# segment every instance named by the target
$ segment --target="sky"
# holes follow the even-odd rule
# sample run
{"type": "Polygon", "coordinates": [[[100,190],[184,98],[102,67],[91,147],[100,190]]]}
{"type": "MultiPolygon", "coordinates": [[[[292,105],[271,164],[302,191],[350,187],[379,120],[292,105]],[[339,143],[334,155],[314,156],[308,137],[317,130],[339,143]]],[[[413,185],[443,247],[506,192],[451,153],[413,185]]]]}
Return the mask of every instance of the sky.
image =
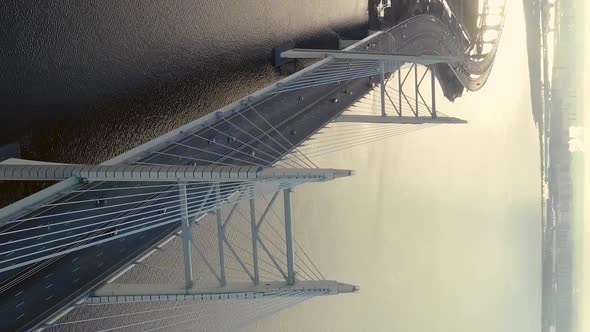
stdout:
{"type": "Polygon", "coordinates": [[[294,234],[327,278],[360,285],[360,293],[313,299],[256,324],[253,329],[265,331],[507,331],[539,331],[541,305],[541,208],[538,140],[531,113],[524,21],[521,1],[511,1],[504,32],[494,69],[486,86],[479,92],[467,94],[453,104],[439,99],[438,107],[445,113],[469,120],[467,125],[438,126],[379,142],[335,153],[317,160],[320,166],[357,170],[354,177],[331,182],[298,187],[293,196],[294,234]]]}
{"type": "MultiPolygon", "coordinates": [[[[582,106],[585,111],[590,105],[589,95],[590,93],[590,63],[588,56],[590,53],[590,43],[587,39],[590,34],[590,20],[583,20],[583,28],[585,39],[584,50],[582,58],[583,60],[584,93],[582,95],[582,106]]],[[[583,262],[586,262],[583,268],[583,289],[590,290],[590,263],[590,247],[590,241],[585,240],[583,250],[583,262]]],[[[585,198],[586,203],[584,207],[584,239],[590,239],[590,205],[588,198],[585,198]]],[[[585,177],[584,192],[586,197],[590,197],[590,165],[589,158],[586,157],[584,168],[585,177]]],[[[590,136],[590,115],[586,110],[584,113],[584,136],[586,141],[585,146],[585,154],[587,154],[590,136]]],[[[590,291],[585,291],[583,293],[580,313],[584,313],[590,311],[590,291]]],[[[590,331],[590,315],[582,315],[582,319],[580,329],[582,331],[590,331]]],[[[590,16],[590,6],[584,5],[584,17],[590,16]]],[[[580,4],[585,4],[581,0],[580,4]]]]}

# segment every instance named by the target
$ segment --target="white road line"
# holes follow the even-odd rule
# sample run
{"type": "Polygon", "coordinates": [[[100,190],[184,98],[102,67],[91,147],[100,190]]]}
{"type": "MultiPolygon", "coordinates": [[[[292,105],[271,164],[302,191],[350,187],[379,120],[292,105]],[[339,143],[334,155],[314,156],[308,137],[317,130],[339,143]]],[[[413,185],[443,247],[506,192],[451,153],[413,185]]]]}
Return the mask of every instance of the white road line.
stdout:
{"type": "Polygon", "coordinates": [[[15,293],[15,297],[17,297],[23,293],[22,289],[21,291],[19,291],[16,295],[15,293]]]}
{"type": "Polygon", "coordinates": [[[44,299],[47,301],[51,300],[50,299],[54,297],[54,295],[50,295],[50,296],[44,299]]]}
{"type": "Polygon", "coordinates": [[[52,276],[53,273],[50,273],[44,277],[45,279],[51,276],[52,276]]]}
{"type": "Polygon", "coordinates": [[[18,320],[24,316],[24,314],[22,314],[15,319],[18,320]]]}
{"type": "Polygon", "coordinates": [[[73,272],[77,271],[80,267],[79,266],[74,269],[71,271],[73,272]]]}
{"type": "Polygon", "coordinates": [[[50,284],[45,287],[46,289],[51,287],[52,286],[54,285],[52,284],[50,284]]]}
{"type": "Polygon", "coordinates": [[[21,303],[20,301],[20,303],[16,305],[16,309],[17,308],[25,303],[24,302],[23,300],[21,303]]]}

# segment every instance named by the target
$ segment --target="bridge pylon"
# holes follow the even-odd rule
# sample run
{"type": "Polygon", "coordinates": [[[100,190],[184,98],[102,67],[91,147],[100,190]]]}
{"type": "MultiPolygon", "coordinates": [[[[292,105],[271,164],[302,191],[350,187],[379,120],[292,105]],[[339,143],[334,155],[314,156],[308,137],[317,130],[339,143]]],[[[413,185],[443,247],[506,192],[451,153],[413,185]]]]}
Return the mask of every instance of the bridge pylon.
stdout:
{"type": "MultiPolygon", "coordinates": [[[[65,212],[35,217],[3,221],[3,226],[11,228],[1,234],[9,240],[1,244],[7,257],[0,261],[0,272],[11,270],[80,250],[141,233],[160,227],[177,223],[183,236],[186,289],[192,286],[190,243],[190,224],[204,214],[215,213],[217,217],[221,285],[225,284],[224,255],[224,230],[231,221],[231,212],[223,222],[220,210],[225,206],[232,206],[274,193],[273,202],[280,191],[285,193],[285,231],[291,237],[290,198],[290,188],[304,183],[327,181],[352,175],[350,170],[311,168],[280,168],[253,166],[189,166],[167,165],[80,165],[49,163],[20,160],[9,160],[0,164],[0,180],[58,181],[74,177],[85,183],[109,184],[106,188],[90,190],[91,198],[75,199],[64,202],[52,203],[48,206],[66,205],[69,209],[65,212]],[[121,190],[132,190],[132,194],[121,194],[121,190]]],[[[292,241],[288,241],[286,249],[290,256],[286,278],[293,284],[292,241]]],[[[264,244],[256,236],[265,217],[264,213],[253,229],[253,244],[259,243],[266,251],[264,244]]]]}

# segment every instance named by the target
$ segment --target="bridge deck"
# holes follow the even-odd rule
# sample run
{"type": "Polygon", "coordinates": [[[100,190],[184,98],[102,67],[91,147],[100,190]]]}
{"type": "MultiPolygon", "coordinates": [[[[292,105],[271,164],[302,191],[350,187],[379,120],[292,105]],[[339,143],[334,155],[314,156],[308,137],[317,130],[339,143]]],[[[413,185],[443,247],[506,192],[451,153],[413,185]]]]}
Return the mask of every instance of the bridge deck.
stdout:
{"type": "MultiPolygon", "coordinates": [[[[246,99],[233,110],[233,114],[226,114],[206,125],[182,133],[183,137],[135,159],[130,163],[168,165],[253,165],[294,164],[310,166],[308,161],[301,157],[284,158],[297,146],[334,119],[373,88],[374,71],[368,70],[351,76],[309,77],[284,85],[258,99],[246,99]]],[[[129,236],[16,269],[4,271],[0,275],[0,292],[2,296],[0,330],[26,330],[39,325],[53,314],[74,302],[181,227],[179,222],[172,222],[129,236]]],[[[117,225],[131,220],[140,221],[144,218],[156,217],[164,213],[173,213],[176,203],[147,204],[146,200],[160,199],[164,202],[175,201],[177,194],[168,183],[153,183],[96,182],[77,185],[71,193],[64,195],[42,208],[14,218],[2,227],[4,246],[0,259],[10,262],[10,251],[30,245],[29,249],[21,250],[20,254],[40,255],[43,248],[33,246],[43,235],[43,241],[60,240],[72,217],[99,225],[80,235],[73,234],[69,241],[86,241],[91,237],[107,237],[117,225]],[[23,240],[19,231],[25,229],[32,239],[13,243],[7,241],[23,240]],[[75,212],[70,204],[63,203],[77,201],[75,212]]],[[[439,54],[456,55],[457,40],[443,37],[454,30],[431,31],[424,27],[425,22],[433,22],[431,18],[421,17],[389,31],[368,43],[361,43],[355,50],[388,50],[410,54],[439,54]]],[[[456,67],[457,74],[469,77],[468,69],[456,67]]],[[[481,75],[487,75],[489,70],[481,66],[471,66],[481,71],[481,75]]],[[[195,185],[193,191],[203,190],[205,185],[195,185]]],[[[392,65],[389,72],[397,68],[392,65]]],[[[4,264],[2,269],[13,263],[4,264]]]]}

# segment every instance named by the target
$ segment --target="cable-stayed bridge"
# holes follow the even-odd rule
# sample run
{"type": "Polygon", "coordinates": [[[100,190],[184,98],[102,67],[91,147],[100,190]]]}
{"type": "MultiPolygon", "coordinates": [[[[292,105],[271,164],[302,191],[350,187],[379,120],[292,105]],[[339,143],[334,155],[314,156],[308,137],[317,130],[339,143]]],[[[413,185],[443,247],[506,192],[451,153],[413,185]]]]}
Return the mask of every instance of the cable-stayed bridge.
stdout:
{"type": "Polygon", "coordinates": [[[293,226],[298,224],[291,214],[291,188],[310,182],[324,182],[352,175],[352,171],[320,168],[313,160],[321,155],[439,124],[460,124],[466,121],[444,115],[436,106],[436,82],[440,67],[450,71],[467,90],[478,91],[485,83],[491,70],[500,35],[505,6],[485,6],[486,20],[499,19],[499,24],[483,25],[475,38],[470,36],[449,9],[440,18],[429,14],[416,16],[386,31],[377,32],[343,50],[289,50],[282,57],[322,59],[315,64],[249,96],[99,165],[72,165],[10,159],[0,164],[0,180],[56,180],[60,183],[0,210],[0,263],[2,302],[2,330],[50,329],[137,330],[180,329],[233,329],[316,296],[355,292],[358,287],[327,279],[293,236],[293,226]]]}

